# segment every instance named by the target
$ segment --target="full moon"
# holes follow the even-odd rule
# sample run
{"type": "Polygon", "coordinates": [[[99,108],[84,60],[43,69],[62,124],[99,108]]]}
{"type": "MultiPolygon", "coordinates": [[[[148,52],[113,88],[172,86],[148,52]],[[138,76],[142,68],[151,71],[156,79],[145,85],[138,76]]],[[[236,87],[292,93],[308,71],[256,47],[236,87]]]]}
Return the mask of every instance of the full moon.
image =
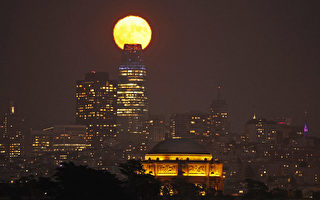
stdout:
{"type": "Polygon", "coordinates": [[[125,44],[141,44],[142,48],[143,49],[147,47],[151,40],[151,36],[152,32],[150,27],[147,21],[144,19],[138,16],[128,16],[119,20],[114,27],[113,32],[113,34],[115,42],[119,48],[123,49],[125,44]]]}

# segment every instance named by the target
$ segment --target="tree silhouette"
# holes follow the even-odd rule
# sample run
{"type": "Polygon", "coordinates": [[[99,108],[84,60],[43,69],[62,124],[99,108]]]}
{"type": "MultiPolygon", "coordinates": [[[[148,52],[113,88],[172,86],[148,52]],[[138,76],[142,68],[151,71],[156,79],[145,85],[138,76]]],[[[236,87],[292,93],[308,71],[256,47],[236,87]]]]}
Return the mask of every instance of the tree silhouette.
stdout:
{"type": "Polygon", "coordinates": [[[57,193],[56,198],[61,200],[68,199],[68,200],[73,199],[99,199],[103,198],[107,199],[109,197],[115,196],[119,199],[126,199],[126,193],[123,192],[123,188],[121,186],[121,182],[112,174],[106,171],[100,171],[88,168],[84,166],[77,166],[72,163],[63,163],[62,167],[58,168],[56,173],[54,176],[55,180],[57,183],[57,193]]]}
{"type": "Polygon", "coordinates": [[[125,190],[129,193],[131,199],[144,200],[148,200],[152,199],[153,200],[160,199],[160,185],[161,187],[160,181],[156,180],[153,175],[146,174],[140,162],[141,161],[134,160],[130,160],[125,163],[121,164],[120,165],[120,169],[121,173],[125,176],[124,185],[125,190]]]}
{"type": "Polygon", "coordinates": [[[270,195],[268,192],[268,187],[263,183],[262,182],[250,179],[246,179],[247,188],[247,192],[245,196],[246,199],[252,199],[259,200],[267,199],[271,196],[270,195]]]}

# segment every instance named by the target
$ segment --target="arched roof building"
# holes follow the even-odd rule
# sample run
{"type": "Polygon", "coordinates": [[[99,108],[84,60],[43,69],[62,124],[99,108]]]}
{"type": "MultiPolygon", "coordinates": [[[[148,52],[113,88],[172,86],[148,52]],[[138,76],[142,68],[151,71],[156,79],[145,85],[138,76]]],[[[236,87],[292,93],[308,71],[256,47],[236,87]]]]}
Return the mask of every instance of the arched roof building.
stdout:
{"type": "Polygon", "coordinates": [[[158,179],[165,182],[169,182],[178,177],[183,178],[192,183],[204,185],[207,187],[222,191],[223,189],[223,164],[214,160],[213,156],[201,145],[189,139],[169,139],[159,143],[153,147],[149,153],[145,155],[145,161],[142,162],[143,166],[147,173],[154,175],[158,179]]]}

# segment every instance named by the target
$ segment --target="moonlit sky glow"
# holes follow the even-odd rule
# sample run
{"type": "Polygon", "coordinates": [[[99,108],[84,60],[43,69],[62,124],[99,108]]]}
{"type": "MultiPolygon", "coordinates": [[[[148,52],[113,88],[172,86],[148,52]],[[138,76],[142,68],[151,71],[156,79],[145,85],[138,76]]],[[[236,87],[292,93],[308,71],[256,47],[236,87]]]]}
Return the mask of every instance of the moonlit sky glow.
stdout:
{"type": "Polygon", "coordinates": [[[128,16],[124,18],[119,20],[116,24],[113,31],[114,39],[119,48],[123,49],[124,48],[124,44],[141,44],[142,48],[144,49],[147,47],[151,40],[151,33],[152,33],[151,29],[149,25],[143,18],[136,16],[128,16]]]}

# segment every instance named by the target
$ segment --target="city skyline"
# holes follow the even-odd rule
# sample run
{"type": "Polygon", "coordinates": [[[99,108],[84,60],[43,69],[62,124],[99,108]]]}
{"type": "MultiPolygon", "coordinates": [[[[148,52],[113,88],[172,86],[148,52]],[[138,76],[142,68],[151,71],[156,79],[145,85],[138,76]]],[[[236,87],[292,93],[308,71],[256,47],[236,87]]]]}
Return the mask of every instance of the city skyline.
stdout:
{"type": "Polygon", "coordinates": [[[125,2],[123,6],[108,2],[103,3],[93,2],[88,10],[83,1],[78,4],[36,3],[32,6],[26,5],[19,7],[14,3],[5,3],[3,14],[9,17],[9,23],[5,22],[3,49],[2,72],[1,82],[2,88],[1,111],[5,111],[10,100],[16,101],[16,105],[34,128],[41,128],[53,123],[72,123],[74,119],[74,81],[81,79],[84,73],[92,70],[109,72],[112,79],[116,79],[120,56],[119,52],[112,38],[112,27],[117,20],[128,14],[140,15],[148,20],[153,29],[154,37],[146,51],[145,62],[150,67],[148,85],[150,100],[150,113],[155,114],[165,114],[197,110],[204,112],[209,109],[211,101],[215,98],[217,84],[222,82],[223,92],[229,108],[232,131],[239,133],[245,123],[254,114],[271,119],[284,116],[293,118],[295,124],[304,125],[305,110],[309,113],[310,123],[308,127],[311,134],[318,136],[317,129],[319,118],[318,92],[320,83],[316,80],[317,66],[320,62],[316,55],[319,40],[316,36],[319,31],[319,16],[314,2],[303,4],[296,2],[291,4],[275,2],[253,3],[228,5],[223,3],[212,3],[208,1],[197,4],[187,1],[182,9],[179,1],[174,3],[133,3],[125,2]],[[167,15],[163,16],[159,8],[167,8],[167,15]],[[58,14],[50,8],[59,10],[58,14]],[[111,13],[109,6],[115,9],[111,13]]]}
{"type": "Polygon", "coordinates": [[[72,0],[61,3],[55,1],[7,2],[0,6],[4,31],[0,32],[0,121],[0,198],[57,199],[94,199],[111,196],[115,191],[118,199],[318,199],[320,195],[320,133],[319,129],[320,111],[320,82],[318,78],[320,59],[317,54],[320,49],[320,15],[315,2],[304,3],[300,1],[226,2],[180,0],[155,2],[145,1],[97,1],[72,0]]]}

